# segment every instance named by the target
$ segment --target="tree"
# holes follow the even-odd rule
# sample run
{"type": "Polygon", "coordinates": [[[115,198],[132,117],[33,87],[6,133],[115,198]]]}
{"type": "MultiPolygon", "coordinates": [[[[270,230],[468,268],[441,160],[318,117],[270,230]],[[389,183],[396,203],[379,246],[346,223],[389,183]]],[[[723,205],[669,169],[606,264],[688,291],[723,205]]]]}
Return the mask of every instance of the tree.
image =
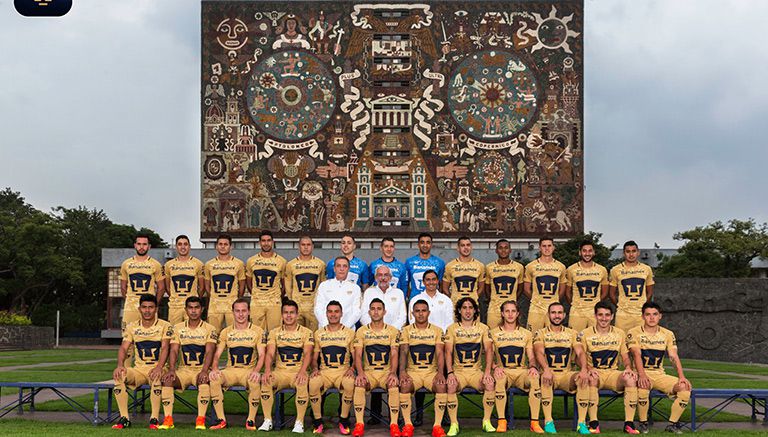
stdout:
{"type": "Polygon", "coordinates": [[[668,277],[748,277],[751,271],[750,262],[756,257],[768,257],[768,224],[764,223],[759,225],[752,219],[744,220],[733,219],[725,223],[719,221],[673,235],[675,240],[685,241],[676,255],[664,258],[657,271],[657,276],[668,277]]]}
{"type": "Polygon", "coordinates": [[[575,263],[579,260],[579,247],[582,242],[587,241],[591,241],[595,250],[595,254],[594,261],[604,266],[609,269],[618,262],[611,261],[611,253],[618,246],[614,245],[609,248],[600,242],[601,233],[593,232],[589,232],[586,234],[582,234],[572,238],[563,243],[558,243],[553,256],[567,267],[575,263]]]}

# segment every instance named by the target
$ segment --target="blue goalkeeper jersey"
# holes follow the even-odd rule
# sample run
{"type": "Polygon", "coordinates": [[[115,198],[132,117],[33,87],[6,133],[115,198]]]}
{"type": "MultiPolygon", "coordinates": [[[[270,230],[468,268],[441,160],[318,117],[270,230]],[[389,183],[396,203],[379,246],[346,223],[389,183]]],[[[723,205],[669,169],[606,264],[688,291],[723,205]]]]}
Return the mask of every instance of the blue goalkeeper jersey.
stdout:
{"type": "Polygon", "coordinates": [[[405,293],[407,291],[408,281],[405,264],[395,258],[390,262],[385,262],[381,257],[371,262],[370,267],[370,274],[373,282],[377,282],[375,276],[377,268],[382,265],[389,267],[392,275],[390,282],[390,286],[401,290],[405,293]]]}
{"type": "Polygon", "coordinates": [[[408,300],[426,290],[422,281],[424,273],[429,270],[433,270],[437,273],[439,281],[442,281],[446,263],[440,258],[432,255],[427,259],[422,259],[418,254],[411,257],[406,260],[406,272],[410,287],[410,291],[408,295],[408,300]]]}

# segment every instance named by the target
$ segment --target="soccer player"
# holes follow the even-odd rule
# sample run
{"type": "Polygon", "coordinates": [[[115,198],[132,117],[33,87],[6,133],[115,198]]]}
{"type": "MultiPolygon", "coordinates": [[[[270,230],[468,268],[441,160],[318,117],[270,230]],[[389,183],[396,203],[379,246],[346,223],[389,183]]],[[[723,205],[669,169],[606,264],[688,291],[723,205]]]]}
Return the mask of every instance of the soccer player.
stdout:
{"type": "Polygon", "coordinates": [[[280,325],[280,311],[283,292],[284,271],[287,260],[274,252],[274,243],[271,231],[264,230],[260,232],[259,240],[261,251],[247,260],[246,265],[246,285],[251,295],[250,309],[252,321],[267,331],[274,329],[280,325]]]}
{"type": "Polygon", "coordinates": [[[380,247],[381,257],[371,262],[369,270],[372,278],[378,283],[378,279],[376,275],[377,268],[382,265],[387,266],[391,272],[390,277],[390,286],[407,292],[408,283],[405,264],[399,261],[395,256],[395,243],[393,238],[389,237],[384,237],[381,241],[380,247]]]}
{"type": "Polygon", "coordinates": [[[112,429],[123,429],[131,426],[128,407],[128,388],[132,389],[145,384],[150,384],[150,392],[151,414],[149,424],[149,429],[158,429],[161,400],[161,379],[163,367],[168,357],[169,345],[170,340],[173,335],[173,329],[169,322],[157,318],[157,305],[156,296],[149,294],[142,294],[139,298],[138,308],[141,315],[141,320],[129,324],[123,331],[123,338],[118,354],[117,366],[113,373],[113,378],[115,383],[114,394],[121,417],[117,421],[112,429]],[[129,350],[133,345],[135,360],[133,368],[124,366],[129,350]]]}
{"type": "Polygon", "coordinates": [[[309,386],[309,398],[313,416],[313,434],[323,434],[322,405],[322,395],[328,388],[337,388],[342,395],[342,400],[339,424],[339,430],[342,435],[350,435],[349,415],[353,400],[355,377],[354,370],[351,364],[355,331],[341,324],[343,309],[340,303],[336,301],[330,301],[326,306],[326,317],[328,321],[328,325],[315,331],[314,335],[315,343],[312,363],[320,363],[310,375],[309,386]]]}
{"type": "Polygon", "coordinates": [[[414,392],[422,388],[426,388],[435,394],[435,419],[432,431],[432,437],[444,437],[445,433],[441,426],[447,402],[446,385],[444,376],[444,355],[443,330],[429,322],[430,311],[429,304],[424,300],[416,300],[413,304],[413,314],[414,322],[403,329],[400,343],[399,358],[400,379],[399,383],[400,391],[399,402],[402,415],[405,423],[401,435],[405,437],[413,437],[414,427],[411,418],[411,397],[414,392]]]}
{"type": "Polygon", "coordinates": [[[553,253],[555,248],[553,239],[549,237],[542,237],[539,241],[540,257],[526,265],[525,270],[523,294],[531,300],[527,320],[528,329],[535,334],[548,323],[548,308],[551,303],[556,302],[563,296],[566,284],[566,267],[560,262],[553,258],[553,253]]]}
{"type": "Polygon", "coordinates": [[[356,423],[352,436],[360,437],[364,435],[365,425],[363,421],[366,401],[366,393],[376,388],[387,389],[390,408],[390,437],[400,437],[401,433],[397,424],[399,412],[399,394],[397,372],[400,331],[384,322],[386,310],[384,302],[380,299],[372,299],[368,310],[372,323],[363,326],[357,330],[354,342],[355,354],[354,364],[357,372],[354,393],[354,403],[356,423]]]}
{"type": "Polygon", "coordinates": [[[314,341],[313,334],[309,329],[298,324],[299,307],[293,300],[285,300],[282,305],[282,326],[269,332],[266,354],[265,372],[262,378],[262,391],[264,422],[259,431],[269,431],[273,428],[272,419],[272,409],[275,392],[289,388],[295,389],[295,405],[297,414],[295,423],[292,431],[296,433],[304,433],[304,417],[306,412],[308,400],[308,370],[313,354],[314,341]]]}
{"type": "Polygon", "coordinates": [[[126,328],[130,323],[142,320],[139,308],[139,297],[146,293],[155,294],[158,302],[164,293],[163,269],[160,263],[148,255],[150,247],[149,236],[141,233],[135,237],[134,243],[135,255],[127,259],[121,264],[120,273],[120,279],[121,293],[124,299],[122,329],[126,328]]]}
{"type": "Polygon", "coordinates": [[[245,267],[242,261],[231,255],[231,237],[226,234],[222,234],[217,237],[216,244],[217,255],[204,264],[204,280],[205,290],[209,298],[208,313],[207,321],[220,332],[224,323],[230,327],[234,322],[232,307],[233,303],[245,293],[245,267]]]}
{"type": "Polygon", "coordinates": [[[430,308],[429,315],[429,323],[440,327],[444,333],[450,325],[454,323],[454,308],[451,299],[444,294],[438,291],[439,278],[438,273],[433,270],[424,271],[422,278],[425,290],[411,299],[409,306],[409,311],[410,323],[415,323],[414,308],[415,301],[423,300],[427,302],[430,308]]]}
{"type": "MultiPolygon", "coordinates": [[[[406,311],[405,298],[403,292],[395,286],[392,286],[390,279],[392,274],[388,265],[380,264],[375,271],[376,284],[367,289],[363,295],[362,308],[368,308],[373,299],[377,298],[385,302],[387,309],[384,320],[386,324],[390,325],[399,330],[405,325],[407,316],[406,311]]],[[[363,325],[371,323],[371,319],[367,311],[361,315],[360,322],[363,325]]]]}
{"type": "MultiPolygon", "coordinates": [[[[341,253],[343,257],[347,258],[349,266],[347,279],[357,284],[361,290],[366,289],[368,285],[372,283],[372,279],[370,276],[370,271],[367,264],[361,259],[354,255],[356,248],[356,239],[350,234],[343,235],[340,243],[341,253]]],[[[328,279],[335,278],[335,260],[332,260],[327,263],[326,274],[328,279]]]]}
{"type": "MultiPolygon", "coordinates": [[[[210,383],[211,402],[218,419],[216,423],[209,429],[222,429],[227,427],[223,401],[223,387],[242,386],[246,387],[248,391],[248,414],[245,426],[247,430],[256,430],[255,419],[259,405],[261,392],[260,387],[261,370],[265,363],[265,331],[259,326],[249,321],[250,317],[249,302],[244,298],[238,298],[232,305],[232,311],[234,315],[234,324],[225,328],[221,333],[209,375],[210,383]],[[224,370],[219,370],[218,365],[220,359],[225,349],[228,349],[228,365],[224,370]]],[[[266,417],[267,410],[266,402],[263,408],[266,417]]]]}
{"type": "Polygon", "coordinates": [[[314,314],[315,298],[318,287],[325,279],[325,270],[326,264],[319,258],[313,256],[314,243],[310,236],[305,235],[299,239],[299,256],[287,262],[285,269],[285,288],[287,297],[297,302],[299,306],[299,324],[315,331],[318,327],[317,320],[314,314]]]}
{"type": "Polygon", "coordinates": [[[639,434],[635,427],[633,422],[636,410],[638,397],[636,382],[637,376],[632,370],[632,365],[625,342],[625,334],[622,330],[611,325],[614,315],[613,306],[606,302],[598,301],[594,307],[594,317],[596,321],[593,327],[585,328],[579,335],[581,344],[586,355],[586,362],[590,388],[588,413],[590,418],[589,428],[592,433],[599,433],[599,423],[597,415],[599,402],[599,389],[605,389],[624,394],[625,421],[624,432],[628,434],[639,434]],[[618,370],[618,357],[622,360],[624,367],[623,371],[618,370]]]}
{"type": "Polygon", "coordinates": [[[172,326],[187,320],[187,312],[184,307],[186,299],[191,296],[199,296],[202,289],[203,277],[203,263],[198,259],[190,255],[190,239],[185,235],[178,235],[175,242],[177,257],[166,262],[164,266],[165,278],[165,289],[169,296],[169,311],[168,320],[172,326]]]}
{"type": "Polygon", "coordinates": [[[445,361],[447,372],[447,401],[446,405],[451,423],[447,436],[455,436],[459,433],[458,414],[458,394],[467,386],[483,393],[483,412],[482,429],[486,432],[496,432],[490,421],[495,402],[495,384],[492,374],[493,352],[493,346],[488,327],[478,320],[479,314],[477,301],[470,297],[462,297],[457,301],[455,309],[456,322],[449,327],[445,336],[445,361]],[[483,352],[486,365],[483,371],[483,352]]]}
{"type": "Polygon", "coordinates": [[[529,392],[528,400],[531,420],[530,425],[530,430],[535,433],[543,433],[539,420],[541,400],[541,392],[539,374],[536,365],[532,341],[533,334],[519,324],[520,311],[517,302],[513,300],[507,300],[500,305],[500,311],[504,323],[490,330],[495,357],[493,374],[495,381],[497,415],[499,419],[496,432],[507,432],[507,422],[505,418],[507,406],[507,390],[512,386],[529,392]]]}
{"type": "Polygon", "coordinates": [[[349,266],[349,260],[343,256],[339,256],[334,261],[334,276],[321,283],[318,289],[315,301],[314,313],[318,322],[318,326],[322,328],[328,324],[326,313],[326,308],[329,302],[334,300],[340,302],[346,310],[343,315],[341,322],[349,328],[353,329],[361,316],[361,302],[362,294],[360,288],[355,282],[348,280],[349,266]]]}
{"type": "Polygon", "coordinates": [[[572,370],[571,356],[575,354],[581,369],[586,369],[586,360],[575,331],[563,325],[565,314],[564,306],[559,302],[552,302],[548,308],[549,325],[542,328],[535,333],[533,342],[536,359],[541,371],[541,404],[545,421],[544,432],[549,433],[557,433],[552,416],[552,402],[555,388],[571,393],[576,392],[577,406],[579,421],[578,433],[583,434],[589,434],[589,430],[584,424],[589,402],[589,388],[586,372],[582,373],[572,370]]]}
{"type": "Polygon", "coordinates": [[[624,261],[611,269],[609,277],[610,285],[609,291],[611,299],[617,306],[615,325],[628,333],[632,328],[642,326],[644,318],[641,311],[643,304],[652,299],[654,288],[653,273],[651,267],[638,261],[639,250],[637,244],[633,241],[627,241],[623,247],[624,261]]]}
{"type": "Polygon", "coordinates": [[[643,325],[630,330],[627,335],[627,345],[631,353],[638,376],[638,404],[639,430],[643,433],[647,433],[649,429],[648,420],[648,411],[650,407],[649,390],[656,389],[674,398],[666,431],[678,434],[682,434],[682,425],[678,422],[690,399],[692,387],[689,381],[685,378],[680,360],[678,355],[675,336],[673,332],[658,325],[663,315],[660,306],[653,302],[646,302],[642,307],[643,325]],[[676,369],[677,377],[666,374],[663,367],[664,352],[676,369]]]}
{"type": "Polygon", "coordinates": [[[479,261],[472,257],[472,243],[469,237],[463,236],[458,239],[458,244],[457,248],[459,256],[447,264],[442,282],[442,292],[452,298],[454,304],[463,297],[472,297],[477,303],[480,295],[484,293],[485,279],[485,265],[479,261]]]}
{"type": "Polygon", "coordinates": [[[442,280],[445,269],[445,262],[440,258],[431,254],[433,237],[428,233],[421,233],[418,237],[418,247],[419,253],[407,259],[405,263],[409,285],[409,290],[408,299],[409,301],[425,290],[425,285],[423,282],[423,276],[427,271],[431,270],[435,271],[438,277],[438,281],[442,280]]]}
{"type": "Polygon", "coordinates": [[[578,333],[589,327],[595,326],[595,317],[594,310],[595,304],[607,296],[608,288],[608,276],[606,268],[592,261],[595,255],[594,244],[590,241],[585,241],[580,244],[579,253],[580,260],[567,268],[566,275],[566,283],[565,296],[567,301],[571,303],[569,318],[569,327],[578,333]]]}
{"type": "Polygon", "coordinates": [[[523,282],[524,266],[517,262],[510,259],[510,243],[505,239],[501,239],[496,242],[496,252],[498,259],[486,266],[486,281],[487,289],[490,295],[490,302],[488,307],[487,318],[489,329],[493,329],[497,327],[501,324],[502,320],[500,309],[502,304],[510,300],[514,301],[518,301],[517,292],[518,286],[523,282]]]}
{"type": "Polygon", "coordinates": [[[208,376],[219,335],[213,326],[202,320],[203,300],[198,296],[189,296],[185,302],[185,320],[174,326],[173,331],[173,336],[170,342],[170,352],[167,370],[162,379],[162,391],[161,395],[165,419],[159,429],[174,429],[173,418],[174,388],[180,391],[191,385],[196,386],[198,391],[197,401],[198,411],[196,422],[196,429],[205,429],[205,418],[210,398],[210,390],[208,376]],[[181,361],[177,368],[180,357],[181,361]]]}

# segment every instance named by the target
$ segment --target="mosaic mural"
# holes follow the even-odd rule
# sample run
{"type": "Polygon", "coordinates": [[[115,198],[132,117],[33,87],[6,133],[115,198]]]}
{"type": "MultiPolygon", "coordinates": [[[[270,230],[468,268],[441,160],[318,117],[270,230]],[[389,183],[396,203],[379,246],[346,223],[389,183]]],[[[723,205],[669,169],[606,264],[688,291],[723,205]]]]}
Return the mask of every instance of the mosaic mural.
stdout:
{"type": "Polygon", "coordinates": [[[249,237],[266,228],[283,235],[308,232],[320,236],[352,231],[360,235],[411,235],[425,231],[450,234],[469,233],[477,237],[569,236],[583,231],[583,1],[449,2],[401,3],[204,1],[202,7],[202,237],[211,237],[222,231],[249,237]]]}

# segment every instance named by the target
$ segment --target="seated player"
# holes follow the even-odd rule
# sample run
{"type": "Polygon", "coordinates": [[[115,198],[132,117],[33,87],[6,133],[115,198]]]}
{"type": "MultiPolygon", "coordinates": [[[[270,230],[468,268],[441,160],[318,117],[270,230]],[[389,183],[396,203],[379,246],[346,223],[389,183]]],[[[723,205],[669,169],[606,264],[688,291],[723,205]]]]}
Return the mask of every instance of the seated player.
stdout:
{"type": "Polygon", "coordinates": [[[643,325],[632,329],[628,332],[626,341],[634,362],[635,368],[638,373],[638,404],[639,430],[643,433],[647,433],[649,429],[648,418],[648,410],[650,406],[650,390],[656,389],[674,398],[666,431],[678,434],[682,434],[682,427],[679,420],[689,401],[692,387],[689,381],[685,378],[677,350],[675,334],[671,331],[658,325],[663,315],[660,306],[654,302],[646,302],[642,307],[643,325]],[[676,369],[677,377],[666,374],[663,367],[663,361],[665,352],[676,369]]]}
{"type": "Polygon", "coordinates": [[[211,364],[216,348],[218,333],[214,327],[201,319],[203,308],[203,300],[197,296],[189,296],[185,302],[185,320],[174,326],[174,334],[170,342],[170,352],[167,371],[162,377],[162,401],[165,419],[159,429],[174,429],[173,418],[174,388],[180,391],[191,385],[196,386],[198,391],[197,401],[198,411],[196,422],[196,429],[205,429],[205,420],[206,412],[210,399],[210,390],[208,376],[211,364]],[[181,361],[177,371],[177,363],[180,357],[181,361]]]}
{"type": "MultiPolygon", "coordinates": [[[[234,324],[225,328],[219,336],[219,340],[215,355],[212,361],[209,377],[210,383],[211,402],[218,418],[216,423],[209,429],[222,429],[228,427],[224,411],[222,387],[243,386],[248,389],[248,414],[245,426],[247,430],[256,430],[255,420],[260,400],[260,372],[265,362],[265,332],[261,327],[249,322],[250,314],[249,299],[239,298],[232,305],[232,311],[234,315],[234,324]],[[224,350],[228,349],[229,358],[227,367],[219,371],[218,364],[224,350]]],[[[266,404],[264,408],[266,418],[266,404]]]]}
{"type": "Polygon", "coordinates": [[[478,303],[470,297],[463,297],[456,302],[456,322],[449,327],[445,336],[445,361],[447,372],[447,407],[451,423],[447,436],[455,436],[459,433],[458,414],[458,399],[457,394],[468,386],[483,393],[483,412],[482,429],[486,432],[496,432],[490,421],[495,401],[495,383],[491,373],[493,360],[493,346],[488,327],[479,321],[478,303]],[[483,371],[483,356],[480,351],[484,352],[486,366],[483,371]]]}
{"type": "Polygon", "coordinates": [[[328,388],[337,388],[342,395],[339,429],[342,435],[350,435],[349,415],[353,399],[355,376],[351,361],[355,331],[341,324],[343,312],[341,304],[337,301],[330,301],[326,307],[326,313],[328,325],[315,331],[314,336],[315,345],[312,362],[320,365],[311,373],[309,381],[309,398],[313,416],[313,434],[322,434],[323,430],[322,409],[322,395],[328,388]]]}
{"type": "MultiPolygon", "coordinates": [[[[549,325],[537,331],[534,337],[534,350],[537,362],[541,370],[541,403],[545,421],[544,432],[549,433],[557,433],[552,416],[552,404],[555,388],[572,393],[576,392],[578,416],[582,425],[585,420],[589,399],[589,390],[586,372],[577,380],[580,375],[577,371],[572,370],[572,362],[571,357],[575,354],[581,369],[585,369],[586,361],[575,331],[564,326],[565,313],[564,306],[558,302],[549,304],[548,311],[549,325]]],[[[589,434],[589,430],[584,426],[579,426],[578,430],[579,434],[589,434]]]]}
{"type": "Polygon", "coordinates": [[[380,299],[375,298],[370,302],[369,309],[370,323],[359,328],[354,339],[355,355],[354,363],[357,373],[354,392],[354,402],[356,423],[353,433],[353,437],[362,437],[364,433],[364,413],[366,402],[366,393],[376,388],[387,389],[390,408],[390,437],[400,437],[401,433],[397,424],[399,411],[399,396],[397,372],[398,358],[398,352],[400,332],[383,321],[386,313],[384,302],[380,299]]]}
{"type": "Polygon", "coordinates": [[[432,432],[432,437],[444,437],[445,433],[441,426],[442,419],[444,415],[447,399],[444,371],[444,353],[443,332],[441,328],[429,322],[430,310],[428,303],[424,300],[418,300],[412,306],[414,323],[403,327],[399,353],[400,382],[400,408],[405,424],[402,430],[402,437],[413,437],[414,427],[411,418],[411,396],[417,389],[426,388],[435,394],[435,419],[432,432]]]}
{"type": "Polygon", "coordinates": [[[530,425],[530,430],[535,433],[544,433],[539,423],[539,416],[541,400],[541,393],[539,375],[534,354],[532,340],[532,333],[518,324],[520,313],[517,301],[511,300],[501,304],[499,311],[503,321],[501,325],[491,329],[490,334],[495,351],[494,374],[496,394],[496,407],[498,418],[497,432],[507,432],[507,422],[505,418],[507,406],[507,389],[514,387],[529,392],[528,400],[531,420],[530,425]]]}
{"type": "Polygon", "coordinates": [[[170,338],[173,336],[173,329],[169,322],[157,318],[157,304],[155,295],[142,294],[139,299],[139,309],[141,320],[131,323],[124,329],[121,347],[118,352],[118,362],[113,374],[115,385],[114,394],[121,416],[112,428],[117,429],[123,429],[131,426],[128,407],[128,388],[132,389],[148,383],[151,387],[150,393],[151,413],[149,424],[149,429],[158,429],[161,398],[161,382],[162,370],[168,356],[170,338]],[[133,344],[135,361],[133,368],[124,366],[129,349],[133,344]]]}
{"type": "Polygon", "coordinates": [[[304,417],[306,412],[308,400],[308,369],[313,353],[314,341],[312,332],[307,328],[298,324],[299,309],[297,303],[291,300],[285,300],[282,304],[282,326],[269,332],[267,343],[265,369],[262,379],[262,389],[263,409],[265,420],[259,431],[269,431],[273,428],[272,417],[272,408],[274,400],[274,393],[280,390],[291,388],[295,389],[296,420],[292,432],[297,433],[304,433],[304,417]]]}
{"type": "Polygon", "coordinates": [[[625,341],[625,334],[621,329],[611,325],[614,315],[613,307],[608,302],[599,302],[595,305],[594,312],[595,322],[594,327],[588,327],[579,334],[581,344],[586,355],[586,368],[589,374],[589,408],[588,412],[590,419],[589,428],[592,433],[600,433],[598,417],[599,389],[605,389],[624,394],[625,421],[624,432],[628,434],[640,434],[635,428],[633,421],[637,405],[636,375],[631,368],[631,363],[625,341]],[[624,371],[618,370],[618,360],[620,356],[624,365],[624,371]]]}

